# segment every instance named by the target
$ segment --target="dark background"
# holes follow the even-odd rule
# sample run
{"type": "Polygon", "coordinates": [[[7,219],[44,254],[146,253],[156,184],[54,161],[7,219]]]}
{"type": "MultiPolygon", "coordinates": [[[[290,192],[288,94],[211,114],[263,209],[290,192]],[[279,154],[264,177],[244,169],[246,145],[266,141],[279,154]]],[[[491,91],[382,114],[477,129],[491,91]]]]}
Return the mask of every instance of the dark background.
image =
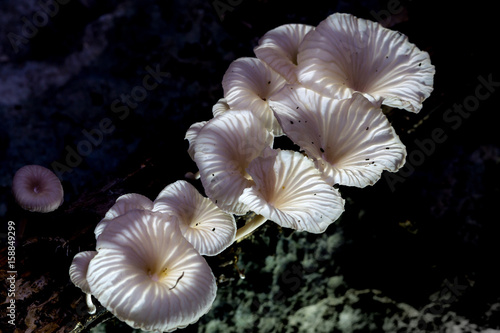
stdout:
{"type": "MultiPolygon", "coordinates": [[[[192,123],[212,118],[211,107],[222,95],[221,79],[230,62],[240,57],[253,56],[252,49],[265,32],[286,22],[316,25],[333,12],[345,12],[382,23],[407,35],[419,48],[428,52],[436,69],[434,90],[418,115],[395,109],[388,116],[408,151],[408,164],[389,181],[386,173],[376,185],[363,189],[340,187],[346,202],[346,212],[322,237],[342,235],[330,257],[318,261],[325,266],[323,270],[306,268],[304,261],[319,236],[293,233],[270,224],[252,239],[228,250],[239,258],[248,278],[239,281],[235,270],[218,267],[223,258],[209,258],[216,276],[224,273],[230,280],[219,285],[221,299],[209,314],[186,330],[208,331],[231,327],[237,331],[301,331],[291,318],[300,309],[331,297],[328,293],[310,296],[325,279],[340,275],[343,282],[334,293],[341,305],[331,306],[338,314],[347,311],[345,305],[360,309],[360,319],[345,329],[338,315],[322,318],[338,331],[436,331],[449,326],[472,330],[500,329],[499,244],[500,229],[498,216],[500,157],[498,111],[500,75],[498,68],[498,14],[486,1],[446,4],[427,1],[258,1],[114,1],[66,0],[52,9],[55,14],[44,22],[39,1],[1,1],[0,7],[0,213],[5,237],[7,221],[23,222],[23,240],[45,236],[48,252],[53,250],[52,240],[89,225],[95,225],[114,199],[124,193],[137,192],[153,199],[164,186],[184,177],[185,172],[197,170],[186,151],[185,132],[192,123]],[[26,213],[15,205],[10,188],[14,172],[25,164],[39,164],[51,168],[68,165],[67,154],[88,140],[83,131],[94,133],[104,119],[111,119],[111,127],[70,170],[58,169],[65,191],[65,202],[57,212],[46,215],[26,213]],[[135,100],[129,98],[128,114],[119,96],[138,94],[150,67],[161,72],[158,86],[135,100]],[[296,260],[277,270],[262,268],[272,259],[279,263],[278,251],[285,244],[294,244],[296,260]],[[449,110],[474,100],[477,91],[490,94],[469,112],[459,114],[449,110]],[[239,326],[241,307],[259,314],[249,326],[239,326]],[[350,303],[344,297],[351,291],[370,290],[366,300],[350,303]],[[283,315],[263,306],[264,295],[270,295],[283,308],[283,315]],[[406,326],[384,326],[384,318],[393,318],[400,312],[406,326]],[[446,281],[465,286],[452,300],[446,281]],[[490,89],[478,87],[482,80],[499,82],[490,89]],[[266,313],[282,324],[264,325],[266,313]],[[293,272],[300,284],[288,283],[287,272],[293,272]],[[446,137],[441,143],[432,138],[436,129],[446,137]],[[292,299],[299,289],[305,296],[291,303],[282,299],[292,299]],[[421,314],[414,316],[400,304],[408,304],[421,314]],[[426,142],[427,151],[418,142],[426,142]],[[377,299],[383,296],[391,302],[377,299]]],[[[61,262],[59,283],[68,284],[67,269],[75,252],[93,249],[92,229],[87,229],[76,245],[66,244],[66,255],[55,258],[61,262]]],[[[18,269],[37,272],[37,265],[18,269]]]]}

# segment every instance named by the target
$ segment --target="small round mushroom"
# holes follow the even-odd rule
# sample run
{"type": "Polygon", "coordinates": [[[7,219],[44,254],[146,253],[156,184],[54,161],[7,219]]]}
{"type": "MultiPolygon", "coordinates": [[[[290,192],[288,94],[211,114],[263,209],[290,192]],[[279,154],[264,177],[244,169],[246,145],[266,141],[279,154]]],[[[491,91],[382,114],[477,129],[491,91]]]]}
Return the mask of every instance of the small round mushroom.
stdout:
{"type": "MultiPolygon", "coordinates": [[[[275,150],[268,148],[262,155],[251,162],[247,170],[254,180],[255,185],[244,190],[240,200],[256,213],[282,226],[300,231],[307,231],[313,233],[323,233],[331,223],[337,220],[344,210],[344,201],[337,190],[325,182],[319,171],[315,167],[313,162],[299,152],[284,150],[275,150]]],[[[239,239],[247,233],[239,230],[235,238],[239,239]]],[[[258,223],[263,223],[262,219],[257,219],[258,223]]]]}
{"type": "Polygon", "coordinates": [[[259,118],[267,129],[272,132],[274,136],[279,136],[283,134],[281,129],[272,112],[269,107],[269,99],[283,87],[286,83],[285,79],[260,59],[247,57],[245,58],[240,58],[232,62],[224,75],[222,82],[224,93],[224,97],[231,110],[250,110],[259,118]]]}
{"type": "Polygon", "coordinates": [[[196,139],[195,155],[194,159],[200,171],[200,178],[207,196],[224,211],[239,215],[246,214],[247,208],[237,200],[245,187],[251,186],[252,182],[251,178],[245,170],[252,159],[260,155],[264,148],[272,146],[273,136],[265,128],[260,120],[250,111],[230,111],[211,119],[200,131],[196,139]]]}
{"type": "Polygon", "coordinates": [[[409,42],[407,37],[399,32],[388,29],[375,22],[358,18],[349,14],[335,13],[326,18],[312,31],[305,37],[299,48],[298,61],[298,79],[301,84],[328,97],[337,98],[348,98],[355,92],[361,92],[373,103],[378,106],[382,103],[388,106],[401,108],[411,112],[418,113],[422,107],[422,102],[429,96],[433,89],[433,77],[436,70],[430,61],[429,53],[419,50],[414,44],[409,42]]]}
{"type": "Polygon", "coordinates": [[[406,154],[405,147],[381,110],[368,101],[361,93],[355,93],[352,98],[340,100],[328,98],[304,87],[296,86],[290,88],[271,102],[271,106],[280,122],[282,127],[289,138],[299,146],[311,158],[315,161],[316,166],[323,174],[328,183],[360,187],[374,184],[380,177],[384,170],[395,172],[404,165],[406,154]]]}
{"type": "Polygon", "coordinates": [[[87,281],[91,292],[99,302],[118,318],[134,328],[150,331],[164,332],[182,328],[195,322],[210,309],[216,295],[216,284],[214,275],[206,261],[183,236],[175,219],[165,219],[166,215],[147,211],[133,210],[123,215],[116,217],[106,228],[97,240],[97,254],[90,262],[87,273],[87,281]]]}
{"type": "Polygon", "coordinates": [[[51,170],[39,165],[27,165],[20,168],[15,174],[13,178],[12,187],[13,194],[16,201],[23,209],[33,212],[39,212],[44,213],[54,211],[62,204],[64,197],[63,188],[59,179],[51,170]]]}
{"type": "Polygon", "coordinates": [[[286,79],[288,83],[293,84],[297,82],[296,70],[297,70],[299,46],[307,34],[315,28],[313,26],[302,24],[286,24],[268,31],[259,41],[258,46],[254,48],[254,52],[258,58],[262,60],[286,79]]]}
{"type": "Polygon", "coordinates": [[[233,243],[236,232],[236,223],[233,215],[224,212],[209,199],[202,196],[194,186],[187,182],[181,180],[173,183],[164,188],[155,200],[153,211],[165,213],[175,216],[179,222],[179,226],[183,235],[194,247],[202,255],[212,256],[217,255],[233,243]]]}
{"type": "Polygon", "coordinates": [[[88,308],[89,314],[93,314],[96,312],[96,308],[92,301],[92,297],[89,285],[86,278],[89,264],[92,259],[96,256],[97,252],[95,251],[85,251],[76,254],[73,259],[69,272],[70,278],[72,282],[86,294],[86,301],[88,308]]]}

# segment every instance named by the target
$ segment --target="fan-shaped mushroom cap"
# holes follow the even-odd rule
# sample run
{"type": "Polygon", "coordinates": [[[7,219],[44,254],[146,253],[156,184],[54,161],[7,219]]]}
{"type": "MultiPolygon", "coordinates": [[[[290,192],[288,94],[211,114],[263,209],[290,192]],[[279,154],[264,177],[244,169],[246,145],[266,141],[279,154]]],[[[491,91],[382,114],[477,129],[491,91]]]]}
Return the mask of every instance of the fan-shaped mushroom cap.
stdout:
{"type": "Polygon", "coordinates": [[[97,252],[95,251],[84,251],[76,254],[73,259],[69,272],[70,278],[72,282],[86,294],[88,309],[89,307],[89,313],[91,314],[95,313],[96,309],[92,302],[91,297],[91,293],[90,288],[87,281],[87,273],[89,264],[92,259],[96,256],[97,252]]]}
{"type": "Polygon", "coordinates": [[[225,112],[230,110],[230,108],[228,104],[227,105],[227,101],[225,98],[221,98],[213,105],[212,109],[212,113],[214,117],[216,117],[221,114],[225,112]]]}
{"type": "Polygon", "coordinates": [[[195,148],[196,137],[197,137],[200,131],[207,122],[208,121],[200,121],[202,122],[197,122],[192,124],[189,128],[186,133],[185,138],[189,142],[188,153],[190,157],[194,160],[195,148]]]}
{"type": "Polygon", "coordinates": [[[13,194],[16,201],[23,209],[33,212],[40,212],[42,213],[54,211],[62,204],[64,197],[63,189],[60,180],[51,170],[39,165],[27,165],[20,168],[15,174],[13,178],[12,187],[13,194]]]}
{"type": "Polygon", "coordinates": [[[226,248],[233,243],[237,227],[233,215],[224,212],[209,199],[202,196],[194,186],[187,182],[181,180],[167,186],[163,189],[155,200],[153,211],[167,213],[176,217],[179,222],[179,226],[183,235],[194,247],[200,254],[212,256],[221,252],[226,248]]]}
{"type": "Polygon", "coordinates": [[[223,77],[222,84],[226,101],[232,110],[250,110],[259,118],[267,129],[272,132],[274,136],[282,135],[281,129],[272,112],[269,107],[268,100],[283,87],[286,83],[285,79],[260,59],[247,57],[248,58],[240,58],[232,62],[223,77]]]}
{"type": "Polygon", "coordinates": [[[222,209],[230,213],[243,215],[248,209],[237,200],[245,188],[252,184],[251,178],[245,170],[252,159],[260,155],[264,148],[273,145],[273,136],[262,126],[262,122],[250,111],[230,111],[212,119],[205,125],[198,135],[196,141],[195,155],[194,159],[200,171],[200,177],[207,196],[222,209]]]}
{"type": "Polygon", "coordinates": [[[91,292],[86,278],[89,262],[94,258],[97,253],[96,251],[84,251],[76,254],[73,259],[69,272],[71,281],[79,288],[84,292],[88,294],[91,292]]]}
{"type": "Polygon", "coordinates": [[[258,58],[262,60],[286,79],[288,83],[297,83],[297,78],[296,74],[297,66],[297,57],[300,44],[307,33],[314,29],[313,26],[302,24],[285,24],[269,31],[259,40],[259,45],[254,48],[254,52],[258,58]]]}
{"type": "Polygon", "coordinates": [[[131,210],[137,209],[140,210],[146,210],[153,211],[153,202],[148,198],[140,194],[134,193],[129,193],[118,197],[115,203],[107,212],[104,217],[97,225],[94,231],[96,240],[109,222],[115,218],[124,214],[131,210]]]}
{"type": "Polygon", "coordinates": [[[407,150],[380,109],[371,104],[362,94],[355,93],[351,99],[338,100],[328,98],[308,89],[296,86],[289,89],[288,93],[284,93],[271,103],[272,107],[284,130],[291,140],[301,147],[309,157],[315,161],[316,166],[324,175],[328,183],[360,187],[374,184],[381,176],[383,170],[394,172],[404,165],[407,150]]]}
{"type": "Polygon", "coordinates": [[[312,161],[298,152],[267,149],[265,154],[252,161],[247,170],[254,180],[256,184],[244,190],[240,200],[248,206],[251,210],[284,227],[291,228],[301,231],[307,231],[313,233],[321,233],[340,216],[344,209],[344,202],[337,190],[326,183],[312,161]]]}
{"type": "Polygon", "coordinates": [[[117,317],[133,327],[153,331],[171,331],[188,325],[195,322],[210,309],[216,295],[216,286],[215,279],[209,266],[204,259],[182,235],[177,223],[171,220],[164,220],[165,215],[145,211],[133,210],[114,219],[97,240],[98,253],[90,262],[86,278],[91,291],[98,301],[117,317]]]}
{"type": "MultiPolygon", "coordinates": [[[[195,147],[196,138],[200,131],[207,122],[208,121],[197,122],[192,124],[187,131],[185,137],[189,142],[188,154],[194,161],[195,147]]],[[[230,110],[230,108],[227,103],[225,98],[220,98],[217,103],[213,105],[212,110],[213,116],[216,117],[230,110]]]]}
{"type": "Polygon", "coordinates": [[[405,109],[412,112],[419,112],[422,106],[422,102],[428,97],[433,89],[433,78],[435,71],[434,67],[431,63],[428,53],[420,50],[413,44],[409,42],[407,37],[399,32],[388,29],[377,23],[363,19],[359,19],[349,14],[341,14],[337,13],[330,16],[319,24],[314,30],[305,37],[299,49],[298,79],[300,83],[328,97],[341,98],[349,98],[353,92],[361,92],[372,102],[405,109]]]}

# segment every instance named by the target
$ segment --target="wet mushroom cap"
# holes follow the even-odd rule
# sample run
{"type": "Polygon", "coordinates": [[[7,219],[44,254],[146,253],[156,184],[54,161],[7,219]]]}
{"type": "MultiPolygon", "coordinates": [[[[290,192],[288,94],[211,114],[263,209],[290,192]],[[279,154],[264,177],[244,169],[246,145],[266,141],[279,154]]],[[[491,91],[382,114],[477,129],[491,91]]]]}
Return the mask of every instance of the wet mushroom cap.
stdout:
{"type": "Polygon", "coordinates": [[[13,194],[16,201],[23,209],[33,212],[39,212],[44,213],[54,211],[62,204],[64,197],[63,189],[59,178],[50,170],[42,166],[36,165],[26,165],[19,169],[13,177],[12,188],[13,194]]]}

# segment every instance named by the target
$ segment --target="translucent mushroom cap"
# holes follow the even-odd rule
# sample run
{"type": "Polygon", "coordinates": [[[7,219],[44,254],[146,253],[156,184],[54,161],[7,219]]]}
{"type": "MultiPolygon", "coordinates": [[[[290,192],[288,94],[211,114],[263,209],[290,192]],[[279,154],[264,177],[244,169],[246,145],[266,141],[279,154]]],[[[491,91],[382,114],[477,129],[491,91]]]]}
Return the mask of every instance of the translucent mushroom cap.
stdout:
{"type": "Polygon", "coordinates": [[[298,60],[297,58],[300,44],[304,38],[314,27],[309,25],[301,24],[285,24],[269,31],[259,40],[258,46],[254,48],[254,52],[258,58],[262,60],[266,63],[273,69],[285,78],[287,82],[292,84],[297,82],[297,78],[296,73],[298,60]]]}
{"type": "Polygon", "coordinates": [[[200,131],[196,139],[194,159],[200,171],[200,177],[207,196],[222,209],[230,213],[242,215],[249,210],[237,200],[245,188],[251,186],[252,182],[251,178],[246,171],[248,164],[255,158],[260,155],[264,148],[273,145],[273,136],[266,129],[258,118],[250,111],[228,111],[210,120],[200,131]]]}
{"type": "Polygon", "coordinates": [[[155,200],[153,211],[165,213],[175,216],[178,220],[180,229],[184,237],[198,250],[200,254],[212,256],[220,253],[234,242],[237,227],[234,216],[223,211],[218,207],[209,199],[202,196],[194,186],[187,182],[181,180],[167,186],[163,189],[155,200]]]}
{"type": "Polygon", "coordinates": [[[202,122],[197,122],[192,124],[189,128],[186,133],[185,138],[189,142],[188,153],[190,157],[194,160],[195,148],[196,137],[197,137],[200,131],[204,126],[207,122],[208,121],[200,121],[202,122]]]}
{"type": "Polygon", "coordinates": [[[283,92],[271,105],[287,136],[304,150],[307,155],[315,161],[315,165],[323,174],[328,183],[360,187],[374,184],[380,177],[384,170],[395,172],[404,165],[406,154],[405,147],[381,110],[368,101],[362,94],[356,93],[349,99],[340,100],[328,98],[304,87],[294,86],[283,92]]]}
{"type": "Polygon", "coordinates": [[[246,57],[237,59],[231,63],[223,77],[222,84],[224,92],[224,97],[227,104],[233,110],[250,110],[261,120],[264,126],[276,136],[282,135],[281,129],[273,114],[272,110],[270,110],[268,100],[286,84],[285,78],[280,75],[276,72],[264,62],[257,58],[246,57]]]}
{"type": "Polygon", "coordinates": [[[150,331],[166,332],[181,328],[195,322],[210,309],[216,295],[216,286],[215,279],[210,268],[204,259],[182,235],[177,223],[171,220],[165,220],[165,215],[145,211],[133,210],[114,219],[106,228],[97,240],[98,253],[90,262],[87,274],[87,280],[91,292],[99,301],[104,306],[118,318],[132,327],[150,331]]]}
{"type": "Polygon", "coordinates": [[[97,251],[85,251],[78,253],[74,256],[69,272],[70,278],[72,282],[86,294],[86,300],[90,315],[96,313],[96,307],[92,302],[92,298],[90,288],[88,284],[87,277],[88,266],[89,266],[91,260],[97,255],[97,251]]]}
{"type": "Polygon", "coordinates": [[[300,231],[307,231],[313,233],[321,233],[344,212],[344,201],[336,189],[326,183],[312,161],[298,152],[267,149],[265,153],[250,163],[248,170],[255,182],[252,187],[245,189],[240,199],[253,211],[282,226],[300,231]]]}
{"type": "Polygon", "coordinates": [[[23,209],[33,212],[39,212],[44,213],[54,211],[62,204],[64,197],[63,189],[59,178],[50,170],[42,166],[36,165],[27,165],[20,168],[15,174],[13,178],[12,187],[13,194],[16,201],[23,209]]]}
{"type": "MultiPolygon", "coordinates": [[[[185,138],[189,142],[188,153],[190,157],[194,160],[196,138],[201,130],[208,121],[197,122],[192,124],[189,128],[186,133],[185,138]]],[[[230,108],[227,103],[225,98],[221,98],[213,105],[212,110],[213,116],[216,117],[230,110],[230,108]]]]}
{"type": "Polygon", "coordinates": [[[301,84],[326,96],[337,98],[348,98],[355,92],[361,92],[372,102],[378,105],[382,103],[389,106],[405,109],[412,112],[419,112],[422,106],[422,102],[428,97],[433,89],[433,78],[435,71],[428,53],[420,50],[413,44],[409,42],[407,37],[399,32],[388,29],[375,22],[358,18],[349,14],[342,14],[336,13],[327,18],[305,37],[300,47],[298,57],[298,79],[301,84]]]}
{"type": "Polygon", "coordinates": [[[129,211],[136,209],[141,210],[146,210],[153,211],[153,202],[148,198],[140,194],[134,193],[128,193],[130,194],[125,194],[118,197],[115,203],[107,212],[104,217],[97,225],[94,231],[96,240],[110,221],[119,216],[123,215],[129,211]]]}
{"type": "Polygon", "coordinates": [[[225,98],[221,98],[213,105],[212,109],[212,113],[214,117],[218,117],[217,116],[230,110],[230,108],[225,98]]]}
{"type": "Polygon", "coordinates": [[[92,259],[96,256],[97,252],[95,251],[84,251],[76,254],[73,259],[69,272],[71,281],[86,294],[91,294],[90,288],[87,281],[87,273],[89,264],[92,259]]]}

